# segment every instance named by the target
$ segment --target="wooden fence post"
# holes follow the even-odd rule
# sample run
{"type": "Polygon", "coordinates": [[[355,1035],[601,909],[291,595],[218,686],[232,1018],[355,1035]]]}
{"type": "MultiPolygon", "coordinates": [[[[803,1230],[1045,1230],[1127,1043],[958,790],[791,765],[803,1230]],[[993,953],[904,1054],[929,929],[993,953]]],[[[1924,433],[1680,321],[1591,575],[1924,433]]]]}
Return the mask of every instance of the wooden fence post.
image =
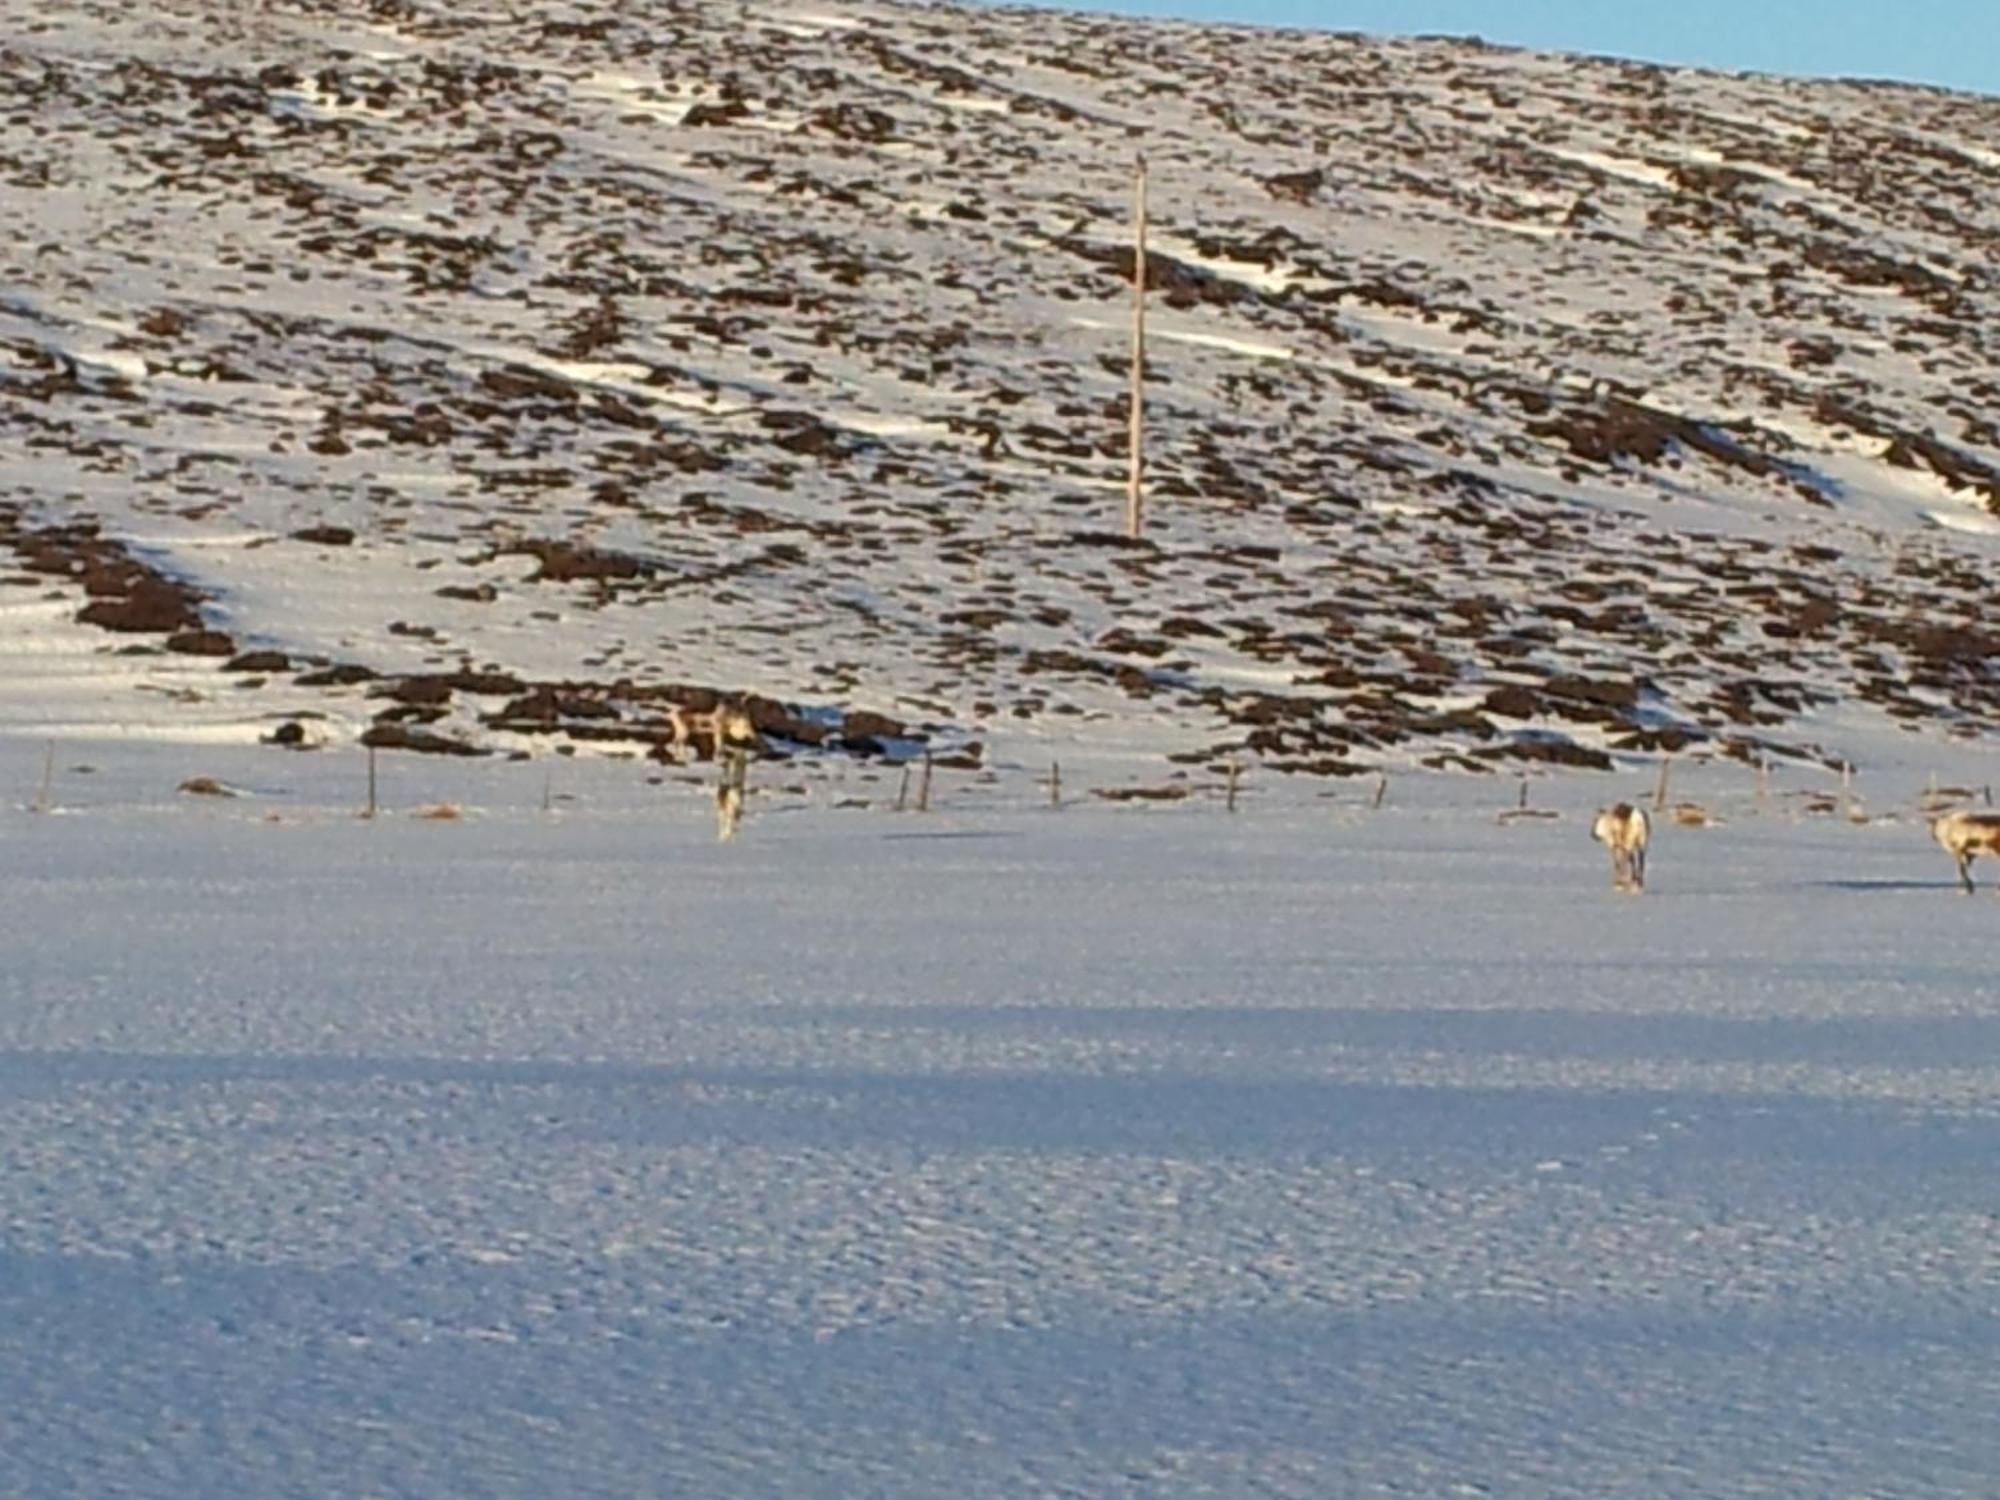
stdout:
{"type": "Polygon", "coordinates": [[[1061,805],[1061,775],[1059,762],[1052,761],[1050,780],[1050,809],[1059,809],[1061,805]]]}
{"type": "Polygon", "coordinates": [[[924,813],[929,812],[929,807],[933,766],[931,753],[927,750],[924,755],[918,793],[917,812],[924,813]]]}
{"type": "Polygon", "coordinates": [[[1226,801],[1226,811],[1233,813],[1237,811],[1238,788],[1241,769],[1239,762],[1233,758],[1227,763],[1226,776],[1227,780],[1226,801]]]}
{"type": "Polygon", "coordinates": [[[1664,812],[1668,804],[1669,778],[1671,763],[1671,756],[1663,756],[1660,765],[1654,801],[1655,812],[1664,812]]]}
{"type": "Polygon", "coordinates": [[[367,805],[362,817],[370,819],[376,818],[378,807],[377,747],[370,745],[368,749],[368,772],[367,805]]]}
{"type": "Polygon", "coordinates": [[[1145,334],[1144,326],[1147,273],[1147,165],[1143,153],[1138,157],[1135,188],[1134,295],[1130,392],[1129,472],[1126,511],[1127,534],[1135,540],[1141,536],[1143,524],[1143,445],[1145,334]]]}
{"type": "Polygon", "coordinates": [[[36,813],[48,813],[52,808],[52,784],[55,749],[54,741],[50,741],[47,746],[45,758],[44,773],[34,808],[36,813]]]}

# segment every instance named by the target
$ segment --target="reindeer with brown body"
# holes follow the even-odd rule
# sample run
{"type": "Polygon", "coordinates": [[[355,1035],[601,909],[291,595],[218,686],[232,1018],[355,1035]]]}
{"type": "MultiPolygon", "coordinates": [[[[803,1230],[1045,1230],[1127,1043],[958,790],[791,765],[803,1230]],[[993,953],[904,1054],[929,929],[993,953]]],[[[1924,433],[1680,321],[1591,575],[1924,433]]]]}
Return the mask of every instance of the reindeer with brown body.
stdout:
{"type": "Polygon", "coordinates": [[[1592,837],[1609,848],[1612,865],[1612,881],[1614,889],[1637,894],[1644,890],[1646,860],[1650,831],[1650,821],[1644,809],[1622,802],[1598,813],[1592,828],[1592,837]]]}
{"type": "Polygon", "coordinates": [[[710,710],[698,710],[675,704],[667,710],[668,727],[672,736],[671,745],[677,757],[685,750],[705,742],[710,759],[720,760],[726,748],[733,745],[761,749],[763,742],[749,713],[739,704],[721,700],[710,710]]]}
{"type": "Polygon", "coordinates": [[[1974,893],[1975,887],[1970,871],[1972,861],[1980,852],[2000,856],[2000,814],[1967,812],[1962,810],[1948,813],[1930,820],[1930,830],[1935,841],[1954,857],[1962,889],[1968,895],[1974,893]]]}

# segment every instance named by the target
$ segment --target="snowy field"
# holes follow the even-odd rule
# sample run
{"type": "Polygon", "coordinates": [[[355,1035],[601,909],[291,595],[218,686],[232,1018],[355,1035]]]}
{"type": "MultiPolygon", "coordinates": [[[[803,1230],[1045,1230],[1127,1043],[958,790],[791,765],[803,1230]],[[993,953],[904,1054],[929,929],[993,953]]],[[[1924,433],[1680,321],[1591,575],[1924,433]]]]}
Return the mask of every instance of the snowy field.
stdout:
{"type": "Polygon", "coordinates": [[[1253,783],[1246,805],[1047,809],[958,786],[929,817],[768,794],[734,845],[715,844],[701,790],[605,763],[564,764],[545,815],[541,766],[394,762],[388,813],[358,822],[359,757],[128,745],[62,751],[53,813],[0,812],[7,961],[0,979],[0,1490],[11,1496],[1493,1496],[1989,1496],[2000,1468],[2000,968],[2000,899],[1965,899],[1913,818],[1858,827],[1707,788],[1724,827],[1662,830],[1646,898],[1614,897],[1581,815],[1610,782],[1537,788],[1561,819],[1498,824],[1512,784],[1409,777],[1381,808],[1253,783]],[[201,770],[257,793],[231,802],[174,796],[174,780],[201,770]],[[447,796],[468,804],[460,821],[419,821],[408,809],[447,796]]]}

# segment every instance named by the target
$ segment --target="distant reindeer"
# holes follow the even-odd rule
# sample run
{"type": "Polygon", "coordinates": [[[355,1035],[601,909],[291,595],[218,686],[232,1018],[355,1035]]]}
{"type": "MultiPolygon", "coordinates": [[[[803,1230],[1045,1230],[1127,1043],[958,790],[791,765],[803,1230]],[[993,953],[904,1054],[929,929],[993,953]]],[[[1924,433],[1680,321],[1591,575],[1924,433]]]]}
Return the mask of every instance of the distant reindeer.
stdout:
{"type": "Polygon", "coordinates": [[[726,781],[717,787],[715,794],[718,840],[724,842],[730,841],[736,836],[741,823],[743,803],[743,789],[732,782],[726,781]]]}
{"type": "Polygon", "coordinates": [[[741,705],[724,701],[705,711],[674,704],[666,712],[676,754],[700,741],[706,742],[710,758],[719,759],[728,746],[737,745],[761,748],[763,742],[750,715],[741,705]]]}
{"type": "Polygon", "coordinates": [[[1592,826],[1592,837],[1609,848],[1612,865],[1612,881],[1615,889],[1637,893],[1644,890],[1646,858],[1650,832],[1650,820],[1643,809],[1621,802],[1608,809],[1600,810],[1592,826]]]}
{"type": "Polygon", "coordinates": [[[2000,814],[1956,811],[1931,819],[1929,825],[1933,838],[1955,859],[1962,888],[1966,894],[1974,894],[1975,888],[1970,871],[1972,860],[1979,852],[2000,856],[2000,814]]]}

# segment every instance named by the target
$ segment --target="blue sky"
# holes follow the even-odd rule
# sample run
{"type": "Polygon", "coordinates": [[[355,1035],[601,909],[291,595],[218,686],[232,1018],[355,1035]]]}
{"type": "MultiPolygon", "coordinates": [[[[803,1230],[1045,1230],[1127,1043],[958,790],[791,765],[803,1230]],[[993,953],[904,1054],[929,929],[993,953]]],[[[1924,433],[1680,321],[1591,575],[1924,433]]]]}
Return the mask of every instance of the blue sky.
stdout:
{"type": "Polygon", "coordinates": [[[2000,0],[1073,0],[1062,8],[1391,33],[1441,32],[1478,34],[1494,42],[1793,74],[1899,78],[2000,94],[2000,0]]]}

